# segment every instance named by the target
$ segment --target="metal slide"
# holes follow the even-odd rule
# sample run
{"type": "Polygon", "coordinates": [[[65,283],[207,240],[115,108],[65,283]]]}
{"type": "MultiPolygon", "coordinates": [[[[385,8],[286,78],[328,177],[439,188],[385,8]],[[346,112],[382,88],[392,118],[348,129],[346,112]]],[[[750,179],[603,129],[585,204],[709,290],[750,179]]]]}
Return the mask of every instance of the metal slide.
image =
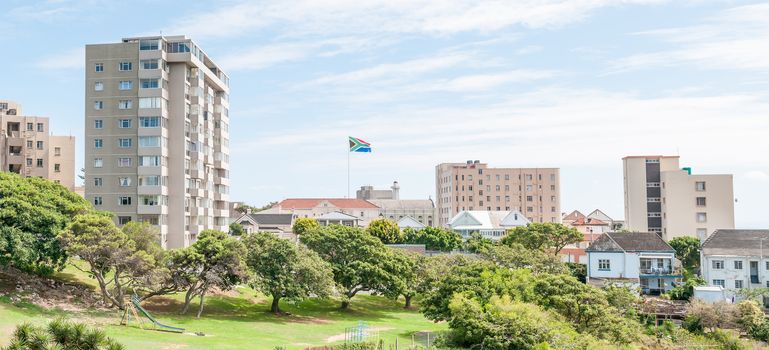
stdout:
{"type": "Polygon", "coordinates": [[[161,330],[180,333],[184,332],[184,328],[173,327],[165,325],[159,322],[147,311],[140,305],[138,296],[136,295],[131,296],[131,301],[134,306],[139,312],[150,320],[155,326],[161,330]]]}

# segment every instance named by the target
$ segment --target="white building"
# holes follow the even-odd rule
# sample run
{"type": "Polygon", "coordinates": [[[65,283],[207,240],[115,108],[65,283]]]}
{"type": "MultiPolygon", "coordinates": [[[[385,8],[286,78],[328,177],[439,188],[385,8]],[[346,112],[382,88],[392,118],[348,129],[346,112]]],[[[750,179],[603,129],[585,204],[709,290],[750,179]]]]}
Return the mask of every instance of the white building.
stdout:
{"type": "Polygon", "coordinates": [[[720,229],[711,234],[701,247],[701,262],[702,276],[710,286],[720,286],[726,289],[728,296],[733,296],[737,289],[747,288],[749,289],[769,287],[769,255],[769,240],[769,230],[752,230],[720,229]],[[763,251],[766,244],[767,252],[763,251]]]}
{"type": "Polygon", "coordinates": [[[461,211],[449,221],[449,227],[460,235],[465,239],[469,238],[474,232],[478,232],[484,237],[494,240],[499,240],[504,236],[507,230],[515,227],[528,225],[529,221],[523,214],[518,211],[461,211]]]}
{"type": "Polygon", "coordinates": [[[675,252],[661,237],[654,233],[644,233],[640,232],[620,233],[607,232],[600,236],[586,251],[588,256],[587,277],[588,283],[599,285],[615,282],[637,286],[643,294],[660,294],[668,291],[674,287],[682,277],[680,270],[680,263],[674,258],[675,252]]]}

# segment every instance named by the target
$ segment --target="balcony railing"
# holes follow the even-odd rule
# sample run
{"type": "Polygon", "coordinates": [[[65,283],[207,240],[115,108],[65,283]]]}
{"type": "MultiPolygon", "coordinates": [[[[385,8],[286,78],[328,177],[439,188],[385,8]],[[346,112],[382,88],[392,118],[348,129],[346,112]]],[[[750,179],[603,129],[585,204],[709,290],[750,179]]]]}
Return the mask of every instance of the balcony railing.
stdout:
{"type": "Polygon", "coordinates": [[[640,268],[640,271],[639,271],[641,275],[680,275],[681,273],[681,269],[679,268],[673,268],[668,267],[664,268],[640,268]]]}

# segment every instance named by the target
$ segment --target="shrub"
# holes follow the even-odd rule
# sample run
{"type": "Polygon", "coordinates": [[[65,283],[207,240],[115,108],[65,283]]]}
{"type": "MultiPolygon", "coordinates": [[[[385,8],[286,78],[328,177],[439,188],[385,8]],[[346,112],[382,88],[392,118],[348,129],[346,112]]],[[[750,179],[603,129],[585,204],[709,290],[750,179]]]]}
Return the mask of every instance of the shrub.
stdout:
{"type": "Polygon", "coordinates": [[[3,350],[26,350],[49,349],[106,350],[120,350],[125,348],[122,345],[107,337],[103,331],[99,329],[93,329],[81,323],[72,322],[62,319],[58,319],[50,322],[46,327],[41,327],[26,323],[19,325],[14,332],[10,344],[3,350]]]}

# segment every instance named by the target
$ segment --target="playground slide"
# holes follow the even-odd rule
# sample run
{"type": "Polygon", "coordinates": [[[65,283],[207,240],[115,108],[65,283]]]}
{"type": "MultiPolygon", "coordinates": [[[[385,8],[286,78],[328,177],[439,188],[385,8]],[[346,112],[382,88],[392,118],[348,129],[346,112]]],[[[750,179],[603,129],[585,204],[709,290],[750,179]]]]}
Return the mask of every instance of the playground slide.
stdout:
{"type": "Polygon", "coordinates": [[[137,296],[133,296],[131,299],[132,303],[140,313],[146,317],[157,327],[162,330],[181,333],[185,331],[183,328],[174,327],[165,325],[159,322],[147,311],[140,305],[139,300],[137,296]]]}

